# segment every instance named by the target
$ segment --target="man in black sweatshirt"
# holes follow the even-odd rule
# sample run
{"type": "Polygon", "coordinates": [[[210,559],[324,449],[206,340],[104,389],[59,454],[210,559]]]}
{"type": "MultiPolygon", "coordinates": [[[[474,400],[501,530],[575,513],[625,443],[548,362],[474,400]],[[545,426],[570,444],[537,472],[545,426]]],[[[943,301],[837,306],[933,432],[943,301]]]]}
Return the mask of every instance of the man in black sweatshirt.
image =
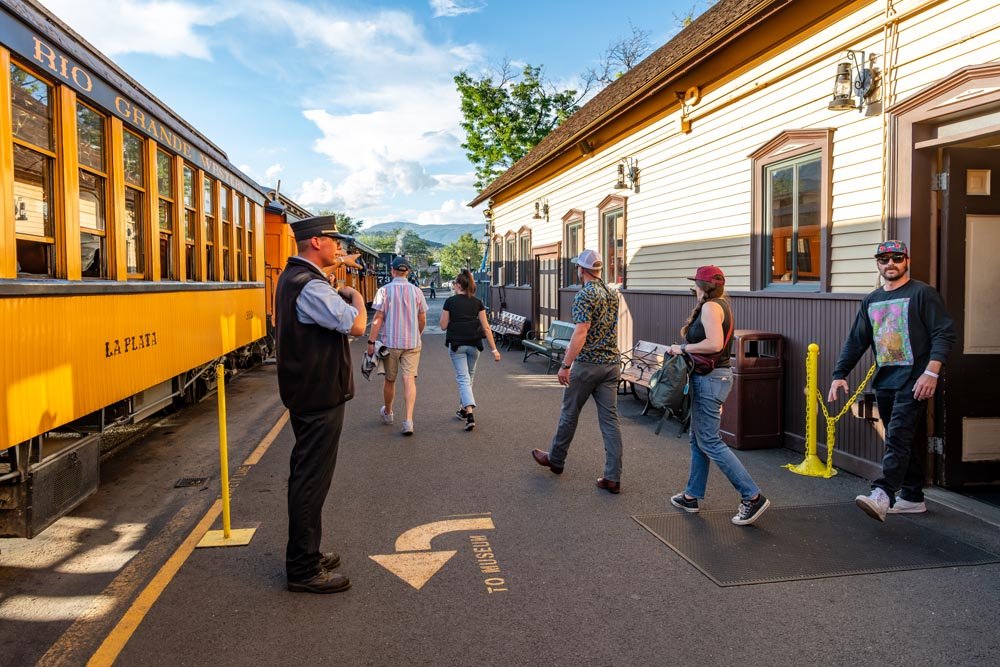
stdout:
{"type": "Polygon", "coordinates": [[[884,522],[886,513],[918,513],[926,511],[922,489],[924,480],[924,447],[914,443],[914,437],[925,417],[926,401],[934,396],[942,368],[956,338],[952,321],[938,292],[927,284],[910,277],[908,249],[903,241],[893,240],[880,243],[875,254],[878,270],[885,284],[871,293],[863,300],[852,329],[842,349],[828,394],[828,402],[836,401],[839,391],[850,391],[846,378],[869,347],[873,349],[878,367],[873,381],[879,413],[885,429],[885,446],[881,477],[873,481],[871,495],[859,495],[856,499],[858,506],[873,518],[884,522]]]}

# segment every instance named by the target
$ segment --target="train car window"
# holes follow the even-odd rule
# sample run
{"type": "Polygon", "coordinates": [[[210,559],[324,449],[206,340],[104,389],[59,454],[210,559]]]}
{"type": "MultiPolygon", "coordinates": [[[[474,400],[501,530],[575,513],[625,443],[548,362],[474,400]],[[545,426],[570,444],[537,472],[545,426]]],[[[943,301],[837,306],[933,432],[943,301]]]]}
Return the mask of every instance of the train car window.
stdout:
{"type": "Polygon", "coordinates": [[[176,280],[177,275],[174,263],[173,248],[174,222],[173,179],[173,161],[170,155],[161,150],[157,150],[157,160],[158,210],[159,243],[160,263],[160,280],[176,280]]]}
{"type": "Polygon", "coordinates": [[[231,252],[230,254],[231,243],[232,227],[229,214],[230,210],[229,205],[230,189],[222,185],[220,199],[220,215],[222,222],[222,237],[221,241],[222,251],[223,281],[232,281],[231,261],[231,252]]]}
{"type": "Polygon", "coordinates": [[[108,277],[107,249],[107,227],[108,179],[104,149],[107,136],[105,117],[82,103],[77,102],[77,139],[79,162],[79,215],[81,259],[81,274],[84,278],[101,279],[108,277]]]}
{"type": "Polygon", "coordinates": [[[123,156],[125,184],[125,214],[126,260],[127,272],[130,278],[142,279],[146,277],[146,222],[144,213],[145,179],[144,139],[126,130],[123,135],[123,156]]]}
{"type": "Polygon", "coordinates": [[[197,221],[197,212],[195,208],[194,177],[194,169],[185,164],[183,168],[184,213],[185,256],[186,280],[193,281],[198,279],[198,265],[195,244],[195,236],[197,221]]]}
{"type": "Polygon", "coordinates": [[[247,250],[246,248],[248,271],[248,281],[256,281],[256,269],[254,260],[255,252],[255,236],[254,232],[257,207],[248,198],[247,203],[247,216],[246,220],[247,230],[247,250]]]}
{"type": "Polygon", "coordinates": [[[16,139],[46,150],[54,150],[53,130],[51,101],[52,97],[52,86],[15,64],[10,66],[13,120],[13,134],[16,139]]]}
{"type": "Polygon", "coordinates": [[[204,233],[206,249],[206,281],[216,281],[214,262],[215,248],[215,193],[214,180],[204,175],[203,182],[204,233]]]}
{"type": "Polygon", "coordinates": [[[52,88],[48,83],[13,63],[10,67],[14,169],[14,207],[17,271],[19,276],[31,278],[44,277],[56,277],[56,263],[53,194],[53,173],[56,155],[54,151],[52,113],[51,104],[52,88]]]}
{"type": "Polygon", "coordinates": [[[245,235],[243,221],[244,213],[245,209],[244,198],[234,192],[235,232],[236,254],[236,276],[238,281],[244,281],[244,266],[243,262],[244,240],[245,235]]]}

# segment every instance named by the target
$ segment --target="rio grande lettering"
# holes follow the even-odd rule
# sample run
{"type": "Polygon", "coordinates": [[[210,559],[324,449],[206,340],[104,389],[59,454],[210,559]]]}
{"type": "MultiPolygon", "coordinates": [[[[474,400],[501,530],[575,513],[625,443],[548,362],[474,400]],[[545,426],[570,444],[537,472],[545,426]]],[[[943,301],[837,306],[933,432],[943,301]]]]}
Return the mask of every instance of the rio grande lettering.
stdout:
{"type": "Polygon", "coordinates": [[[155,346],[157,343],[156,332],[152,332],[116,339],[105,341],[105,356],[107,358],[136,351],[155,346]]]}

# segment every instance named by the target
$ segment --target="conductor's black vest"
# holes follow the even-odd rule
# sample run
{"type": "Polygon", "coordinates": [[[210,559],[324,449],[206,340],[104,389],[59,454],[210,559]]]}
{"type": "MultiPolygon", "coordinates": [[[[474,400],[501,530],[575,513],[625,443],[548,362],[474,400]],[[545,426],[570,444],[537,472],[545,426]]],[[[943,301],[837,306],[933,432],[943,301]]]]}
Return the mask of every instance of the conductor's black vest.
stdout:
{"type": "Polygon", "coordinates": [[[318,268],[293,256],[280,276],[275,294],[276,350],[279,391],[282,402],[291,411],[297,413],[311,413],[332,409],[353,398],[354,390],[352,367],[347,335],[315,324],[304,324],[298,321],[295,304],[302,290],[309,281],[319,279],[326,281],[326,277],[318,268]]]}

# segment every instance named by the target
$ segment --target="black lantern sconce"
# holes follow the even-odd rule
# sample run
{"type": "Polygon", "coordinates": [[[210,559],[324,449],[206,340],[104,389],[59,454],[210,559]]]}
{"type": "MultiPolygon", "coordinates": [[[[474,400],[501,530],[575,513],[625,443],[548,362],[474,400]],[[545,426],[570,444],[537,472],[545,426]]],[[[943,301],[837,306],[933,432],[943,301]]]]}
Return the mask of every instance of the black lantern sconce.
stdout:
{"type": "Polygon", "coordinates": [[[549,206],[546,198],[540,198],[534,202],[534,215],[531,217],[536,220],[544,219],[545,221],[549,221],[549,206]]]}
{"type": "Polygon", "coordinates": [[[27,221],[28,217],[26,209],[26,204],[23,199],[19,197],[15,203],[15,212],[17,221],[27,221]]]}
{"type": "Polygon", "coordinates": [[[493,222],[494,218],[494,213],[492,209],[492,202],[482,211],[485,219],[485,235],[487,238],[491,238],[493,234],[494,228],[493,222]]]}
{"type": "MultiPolygon", "coordinates": [[[[865,52],[861,51],[848,50],[846,54],[847,61],[838,64],[834,87],[833,96],[828,106],[828,110],[841,111],[857,109],[863,111],[868,98],[874,87],[877,70],[870,66],[866,67],[865,52]]],[[[876,55],[869,57],[873,61],[876,55]]]]}
{"type": "Polygon", "coordinates": [[[637,159],[629,157],[621,159],[617,166],[617,179],[613,189],[632,189],[635,193],[639,193],[639,169],[637,165],[637,159]]]}

